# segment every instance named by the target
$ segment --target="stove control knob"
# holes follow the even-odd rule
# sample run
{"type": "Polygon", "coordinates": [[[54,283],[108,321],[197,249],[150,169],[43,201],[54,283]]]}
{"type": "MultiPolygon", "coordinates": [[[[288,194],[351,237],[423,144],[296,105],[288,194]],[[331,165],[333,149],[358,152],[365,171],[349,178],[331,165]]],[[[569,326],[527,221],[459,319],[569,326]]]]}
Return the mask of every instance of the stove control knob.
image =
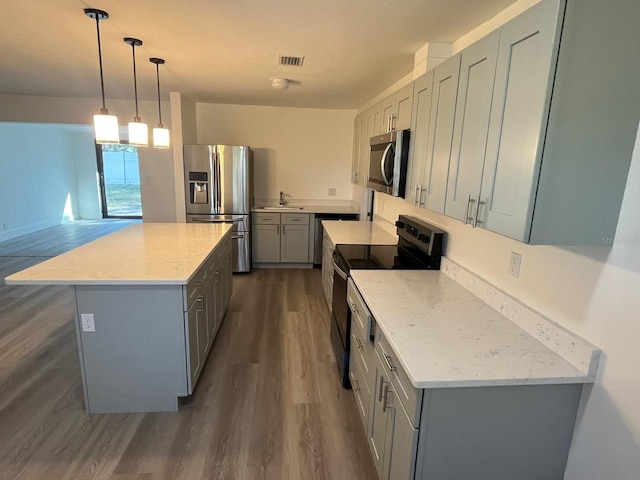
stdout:
{"type": "Polygon", "coordinates": [[[405,227],[405,223],[401,221],[399,221],[399,220],[395,222],[395,226],[402,229],[403,228],[405,227]]]}
{"type": "Polygon", "coordinates": [[[418,229],[412,226],[407,226],[406,231],[410,234],[415,237],[417,236],[418,229]]]}
{"type": "Polygon", "coordinates": [[[430,239],[429,236],[426,235],[421,233],[421,234],[418,235],[418,240],[422,242],[423,243],[429,243],[430,239]]]}

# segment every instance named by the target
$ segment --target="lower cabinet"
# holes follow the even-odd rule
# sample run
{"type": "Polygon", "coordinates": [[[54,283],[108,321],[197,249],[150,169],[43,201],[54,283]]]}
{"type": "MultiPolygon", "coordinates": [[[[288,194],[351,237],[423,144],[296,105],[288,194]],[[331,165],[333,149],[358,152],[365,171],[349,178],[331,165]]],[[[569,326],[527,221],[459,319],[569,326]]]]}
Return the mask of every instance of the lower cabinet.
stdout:
{"type": "Polygon", "coordinates": [[[185,328],[189,377],[188,388],[188,393],[192,394],[199,376],[216,334],[220,326],[232,292],[232,262],[231,241],[228,237],[212,254],[203,267],[194,275],[193,279],[185,288],[185,298],[187,298],[185,317],[185,328]]]}
{"type": "Polygon", "coordinates": [[[313,257],[310,253],[310,215],[298,213],[264,213],[260,212],[253,215],[253,262],[258,263],[310,263],[313,257]]]}
{"type": "Polygon", "coordinates": [[[324,294],[328,305],[329,311],[332,312],[333,284],[333,276],[334,272],[333,263],[333,254],[334,246],[326,231],[323,235],[322,266],[322,282],[324,294]]]}
{"type": "Polygon", "coordinates": [[[504,480],[559,480],[563,478],[582,388],[581,384],[554,384],[431,388],[415,388],[352,280],[348,281],[347,299],[352,315],[350,377],[357,406],[365,431],[370,451],[379,480],[474,480],[481,479],[504,480]]]}

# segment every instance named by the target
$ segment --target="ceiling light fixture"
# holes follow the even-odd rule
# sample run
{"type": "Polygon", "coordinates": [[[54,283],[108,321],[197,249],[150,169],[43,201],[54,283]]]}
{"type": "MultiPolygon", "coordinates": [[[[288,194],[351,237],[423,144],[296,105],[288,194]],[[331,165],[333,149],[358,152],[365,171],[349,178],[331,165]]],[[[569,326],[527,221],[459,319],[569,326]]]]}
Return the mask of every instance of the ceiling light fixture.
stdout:
{"type": "Polygon", "coordinates": [[[142,123],[140,120],[138,108],[137,83],[135,52],[135,47],[143,44],[142,40],[130,37],[125,37],[123,40],[132,47],[133,70],[134,86],[135,112],[134,122],[128,122],[129,142],[130,145],[148,147],[148,127],[146,123],[142,123]]]}
{"type": "Polygon", "coordinates": [[[289,86],[289,80],[285,78],[273,78],[272,81],[272,86],[274,89],[283,90],[288,88],[289,86]]]}
{"type": "Polygon", "coordinates": [[[159,65],[164,64],[166,60],[159,58],[149,58],[150,62],[156,65],[157,87],[158,108],[159,116],[159,120],[158,127],[153,129],[153,146],[156,148],[170,148],[170,137],[169,130],[163,127],[162,121],[161,110],[160,88],[159,73],[159,65]]]}
{"type": "Polygon", "coordinates": [[[100,20],[107,20],[110,15],[106,12],[98,9],[90,8],[86,8],[83,13],[90,18],[95,19],[96,23],[98,52],[99,58],[100,75],[102,102],[102,107],[99,115],[94,115],[94,123],[95,139],[97,143],[119,143],[119,130],[117,117],[109,114],[105,104],[105,97],[102,60],[100,31],[99,24],[100,20]]]}

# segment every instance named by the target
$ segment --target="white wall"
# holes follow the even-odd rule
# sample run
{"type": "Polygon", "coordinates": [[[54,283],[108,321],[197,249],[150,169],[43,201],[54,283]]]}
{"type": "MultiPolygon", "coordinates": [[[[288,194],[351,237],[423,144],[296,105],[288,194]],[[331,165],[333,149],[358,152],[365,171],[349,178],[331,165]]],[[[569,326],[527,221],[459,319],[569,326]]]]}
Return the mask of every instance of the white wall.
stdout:
{"type": "Polygon", "coordinates": [[[101,219],[102,217],[97,169],[96,152],[93,133],[88,126],[84,132],[75,132],[69,133],[72,149],[72,155],[74,164],[76,185],[78,218],[83,219],[101,219]]]}
{"type": "Polygon", "coordinates": [[[69,220],[78,214],[74,172],[73,151],[70,135],[56,126],[0,123],[0,241],[59,224],[64,220],[69,220]]]}
{"type": "MultiPolygon", "coordinates": [[[[99,112],[101,99],[49,97],[13,95],[0,95],[0,121],[9,122],[27,122],[34,125],[43,124],[62,124],[81,125],[92,129],[93,115],[99,112]]],[[[139,148],[141,188],[144,221],[163,222],[175,222],[177,215],[172,149],[164,150],[151,148],[139,148]]],[[[106,103],[110,113],[118,116],[120,127],[121,138],[127,139],[126,124],[133,119],[134,108],[133,101],[107,99],[106,103]]],[[[140,116],[149,126],[150,131],[158,122],[157,101],[139,101],[140,116]]],[[[92,182],[84,185],[79,194],[86,200],[93,181],[85,165],[82,169],[82,180],[92,182]]],[[[169,102],[162,102],[163,125],[171,130],[171,115],[169,102]]],[[[95,218],[95,207],[95,201],[83,211],[84,218],[95,218]]],[[[78,152],[88,152],[86,141],[78,140],[78,152]]]]}
{"type": "Polygon", "coordinates": [[[289,201],[313,199],[318,200],[352,200],[352,188],[350,180],[354,110],[328,110],[276,107],[227,105],[197,103],[198,143],[249,145],[254,153],[254,194],[257,199],[277,199],[280,191],[284,191],[289,201]],[[336,187],[336,196],[328,196],[328,187],[336,187]]]}

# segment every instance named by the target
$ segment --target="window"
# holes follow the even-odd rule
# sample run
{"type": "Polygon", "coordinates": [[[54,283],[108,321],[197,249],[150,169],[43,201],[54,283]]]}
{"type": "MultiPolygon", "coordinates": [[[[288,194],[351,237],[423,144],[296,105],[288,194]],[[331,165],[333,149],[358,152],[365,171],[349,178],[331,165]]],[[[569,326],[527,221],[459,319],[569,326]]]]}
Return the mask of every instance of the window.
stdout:
{"type": "Polygon", "coordinates": [[[126,144],[101,144],[96,146],[102,208],[102,213],[104,218],[114,217],[141,218],[142,212],[140,189],[140,179],[137,148],[126,144]]]}

